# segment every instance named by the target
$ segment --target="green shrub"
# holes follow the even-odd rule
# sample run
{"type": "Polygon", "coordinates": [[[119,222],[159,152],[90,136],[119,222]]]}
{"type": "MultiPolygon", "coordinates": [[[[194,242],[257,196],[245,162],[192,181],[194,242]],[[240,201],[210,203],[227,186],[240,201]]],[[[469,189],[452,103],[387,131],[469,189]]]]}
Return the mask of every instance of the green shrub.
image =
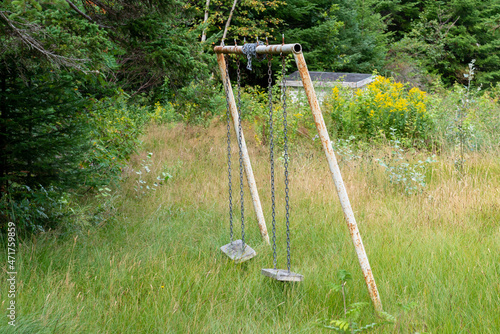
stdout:
{"type": "Polygon", "coordinates": [[[154,192],[165,182],[172,178],[172,175],[164,169],[154,180],[152,180],[146,176],[151,172],[150,166],[151,167],[153,163],[152,159],[153,153],[149,152],[145,159],[141,160],[140,166],[137,170],[133,170],[136,175],[134,185],[134,189],[136,194],[135,197],[139,199],[154,192]]]}
{"type": "Polygon", "coordinates": [[[332,90],[332,94],[326,98],[323,105],[325,112],[330,114],[333,125],[334,136],[345,138],[353,135],[361,139],[366,139],[389,136],[393,128],[398,138],[405,138],[413,142],[420,139],[427,140],[432,126],[432,121],[427,110],[428,99],[426,93],[415,87],[408,90],[405,85],[381,76],[377,76],[374,81],[365,88],[354,91],[349,88],[336,86],[332,90]]]}
{"type": "MultiPolygon", "coordinates": [[[[258,144],[265,145],[269,145],[269,94],[267,88],[262,89],[251,87],[245,87],[242,91],[242,118],[252,120],[255,131],[255,139],[258,144]]],[[[277,150],[283,150],[284,144],[284,127],[282,94],[281,87],[276,83],[272,89],[273,128],[274,140],[274,144],[277,150]]],[[[288,146],[292,145],[296,141],[299,126],[304,122],[303,108],[297,108],[297,105],[291,101],[289,95],[286,100],[287,104],[287,130],[288,146]]]]}
{"type": "Polygon", "coordinates": [[[466,151],[474,151],[486,149],[497,149],[500,147],[499,143],[500,133],[500,106],[498,96],[494,91],[481,93],[480,89],[469,89],[465,86],[455,84],[452,89],[440,94],[433,95],[429,98],[431,107],[429,109],[430,115],[434,121],[435,127],[433,135],[443,148],[449,150],[458,149],[461,139],[465,147],[466,151]]]}
{"type": "Polygon", "coordinates": [[[133,105],[128,105],[128,97],[123,92],[113,97],[94,101],[91,113],[87,115],[85,121],[89,123],[91,131],[89,137],[92,147],[87,153],[84,160],[80,163],[80,168],[88,170],[87,176],[82,185],[89,187],[97,187],[110,184],[118,179],[122,169],[126,164],[138,145],[138,137],[143,131],[144,127],[153,117],[148,107],[133,105]]]}
{"type": "Polygon", "coordinates": [[[388,176],[390,183],[396,187],[404,191],[405,195],[411,195],[420,193],[427,187],[426,178],[427,173],[432,164],[436,162],[435,155],[429,156],[424,159],[416,161],[411,161],[406,158],[404,149],[401,147],[401,143],[392,132],[390,143],[392,150],[389,155],[381,159],[375,159],[384,169],[386,176],[388,176]]]}
{"type": "Polygon", "coordinates": [[[174,106],[170,101],[162,105],[158,100],[154,106],[153,112],[151,116],[151,120],[159,124],[174,122],[182,120],[181,119],[180,115],[176,113],[174,106]]]}
{"type": "Polygon", "coordinates": [[[13,182],[9,186],[4,195],[0,199],[0,210],[3,214],[0,218],[0,233],[6,231],[7,221],[15,222],[18,233],[22,236],[33,233],[43,232],[48,229],[57,227],[63,221],[69,217],[69,213],[65,194],[61,193],[60,189],[51,186],[46,188],[41,185],[37,187],[31,187],[13,182]]]}
{"type": "Polygon", "coordinates": [[[219,115],[224,113],[226,103],[224,93],[221,86],[209,80],[197,82],[193,81],[187,86],[179,90],[175,99],[173,106],[179,116],[175,120],[181,120],[189,124],[200,124],[207,125],[212,120],[214,116],[219,115]]]}
{"type": "MultiPolygon", "coordinates": [[[[35,149],[39,152],[46,152],[48,162],[39,158],[38,162],[43,168],[38,168],[38,172],[47,170],[56,172],[44,173],[52,178],[41,178],[34,172],[22,172],[32,178],[28,182],[13,172],[9,173],[0,198],[0,233],[4,232],[5,221],[14,221],[21,235],[40,232],[50,229],[70,229],[76,220],[102,222],[99,217],[109,210],[99,204],[84,208],[80,202],[81,195],[97,193],[109,185],[115,183],[120,179],[122,170],[139,144],[139,136],[148,122],[156,116],[147,107],[128,104],[128,96],[121,92],[112,97],[99,100],[89,99],[84,107],[81,102],[71,118],[67,116],[73,126],[78,126],[78,131],[66,135],[62,130],[64,123],[49,119],[55,113],[50,107],[42,110],[47,116],[45,120],[46,124],[37,125],[35,134],[56,134],[63,138],[61,142],[52,141],[52,147],[43,141],[33,141],[38,137],[32,136],[19,143],[24,145],[26,151],[35,149]],[[64,158],[72,155],[73,160],[64,158]],[[67,161],[74,161],[72,165],[67,161]],[[54,122],[53,127],[49,121],[54,122]],[[54,160],[51,164],[49,158],[54,160]]],[[[23,118],[33,115],[26,112],[23,118]]]]}

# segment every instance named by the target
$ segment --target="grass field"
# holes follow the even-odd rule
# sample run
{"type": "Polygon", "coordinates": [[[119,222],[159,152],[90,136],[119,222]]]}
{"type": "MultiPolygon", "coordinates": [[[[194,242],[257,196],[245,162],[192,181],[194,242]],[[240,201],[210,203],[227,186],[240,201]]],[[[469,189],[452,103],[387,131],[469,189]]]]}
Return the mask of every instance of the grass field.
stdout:
{"type": "MultiPolygon", "coordinates": [[[[301,284],[286,284],[275,282],[261,275],[260,269],[272,267],[272,250],[261,241],[248,191],[246,195],[247,241],[258,253],[257,257],[241,265],[230,263],[218,249],[229,241],[225,138],[224,125],[215,121],[209,128],[177,126],[151,127],[144,139],[143,153],[132,160],[127,180],[108,202],[116,208],[116,217],[101,226],[81,230],[62,238],[48,232],[18,246],[17,306],[18,326],[13,329],[2,315],[1,333],[317,333],[330,331],[317,325],[319,319],[340,319],[344,313],[342,295],[331,290],[339,269],[350,271],[354,279],[347,284],[347,303],[370,301],[324,155],[316,143],[306,142],[292,147],[290,165],[292,270],[306,276],[301,284]],[[137,199],[133,187],[137,168],[148,152],[153,152],[150,177],[154,178],[163,170],[173,176],[156,191],[137,199]]],[[[442,155],[428,174],[428,188],[421,194],[408,196],[391,186],[379,165],[373,161],[341,163],[341,169],[385,310],[396,317],[397,322],[376,328],[374,333],[500,333],[500,161],[497,154],[476,154],[468,156],[463,177],[455,173],[452,157],[442,155]]],[[[267,148],[254,144],[251,131],[245,128],[256,179],[270,232],[270,198],[267,148]]],[[[282,166],[277,164],[278,267],[286,268],[282,166]]],[[[7,306],[5,266],[1,264],[1,306],[3,315],[7,306]]],[[[234,208],[239,208],[237,163],[233,161],[234,208]]],[[[370,304],[361,318],[363,324],[378,321],[370,304]]]]}

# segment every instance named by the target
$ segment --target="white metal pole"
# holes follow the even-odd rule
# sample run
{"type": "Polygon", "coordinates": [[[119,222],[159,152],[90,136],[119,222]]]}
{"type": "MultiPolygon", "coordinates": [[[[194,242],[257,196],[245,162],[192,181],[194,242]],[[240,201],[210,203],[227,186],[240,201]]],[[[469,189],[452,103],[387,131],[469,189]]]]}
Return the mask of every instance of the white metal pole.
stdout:
{"type": "Polygon", "coordinates": [[[378,291],[360,234],[354,215],[345,187],[335,155],[320,108],[304,57],[301,52],[293,52],[303,84],[312,112],[318,133],[321,140],[323,149],[326,155],[329,166],[332,176],[352,239],[370,296],[375,309],[378,312],[382,311],[382,305],[378,291]]]}

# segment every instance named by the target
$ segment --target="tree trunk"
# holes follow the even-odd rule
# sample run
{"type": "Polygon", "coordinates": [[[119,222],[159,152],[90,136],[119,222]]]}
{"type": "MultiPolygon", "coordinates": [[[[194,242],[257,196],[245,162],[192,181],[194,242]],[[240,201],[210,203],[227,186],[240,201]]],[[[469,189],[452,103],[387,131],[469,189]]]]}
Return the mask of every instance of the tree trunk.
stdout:
{"type": "MultiPolygon", "coordinates": [[[[206,3],[204,18],[204,19],[203,23],[205,24],[207,22],[208,18],[209,10],[210,0],[207,0],[206,3]]],[[[206,39],[206,29],[205,27],[202,33],[201,42],[204,42],[206,39]]]]}
{"type": "Polygon", "coordinates": [[[227,21],[226,24],[222,39],[221,44],[222,46],[224,43],[224,41],[226,37],[228,29],[229,28],[233,13],[238,1],[239,0],[234,0],[234,2],[231,10],[227,21]]]}

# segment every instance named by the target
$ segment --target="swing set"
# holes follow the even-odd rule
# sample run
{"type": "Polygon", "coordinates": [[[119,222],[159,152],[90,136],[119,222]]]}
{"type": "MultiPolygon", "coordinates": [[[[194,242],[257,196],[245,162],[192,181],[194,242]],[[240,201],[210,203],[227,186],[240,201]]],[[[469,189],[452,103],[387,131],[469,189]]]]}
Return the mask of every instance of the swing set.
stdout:
{"type": "Polygon", "coordinates": [[[260,270],[263,275],[279,281],[303,281],[303,276],[291,271],[290,248],[289,199],[288,174],[288,144],[287,131],[286,76],[285,59],[290,53],[294,56],[303,85],[330,170],[365,280],[371,300],[377,312],[382,311],[382,304],[354,216],[320,108],[302,51],[301,44],[284,44],[284,36],[282,44],[269,45],[260,42],[254,43],[246,43],[242,46],[237,45],[235,40],[235,46],[218,46],[214,47],[226,95],[227,139],[229,202],[230,243],[221,247],[222,251],[237,264],[249,260],[257,254],[245,241],[243,174],[245,173],[250,191],[260,233],[263,240],[269,244],[269,237],[242,129],[241,122],[241,111],[240,54],[247,57],[247,69],[251,70],[252,59],[258,56],[266,55],[268,62],[269,129],[271,188],[273,268],[260,270]],[[285,176],[285,195],[287,250],[287,270],[277,269],[275,199],[274,166],[274,133],[272,95],[272,78],[271,59],[272,55],[280,55],[282,60],[281,86],[282,90],[281,97],[283,113],[284,170],[285,176]],[[233,240],[233,207],[232,203],[230,119],[231,117],[238,142],[239,164],[241,227],[241,239],[233,240]],[[236,55],[237,77],[237,102],[235,99],[230,81],[227,60],[229,54],[236,55]]]}

